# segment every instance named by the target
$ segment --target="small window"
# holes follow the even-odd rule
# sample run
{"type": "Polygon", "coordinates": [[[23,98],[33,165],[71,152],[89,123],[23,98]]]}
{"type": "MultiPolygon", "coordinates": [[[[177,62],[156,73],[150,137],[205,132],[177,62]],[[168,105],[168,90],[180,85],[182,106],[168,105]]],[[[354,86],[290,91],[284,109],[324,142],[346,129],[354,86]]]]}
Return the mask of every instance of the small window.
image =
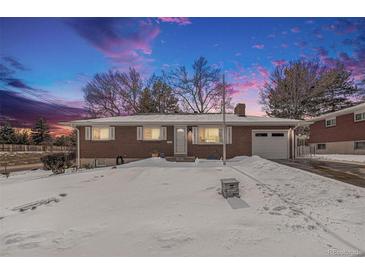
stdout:
{"type": "Polygon", "coordinates": [[[336,118],[331,118],[333,119],[326,119],[325,122],[326,127],[331,127],[336,126],[336,118]]]}
{"type": "Polygon", "coordinates": [[[143,140],[147,140],[151,141],[156,140],[160,140],[161,138],[161,128],[159,127],[143,127],[143,140]]]}
{"type": "Polygon", "coordinates": [[[204,144],[219,144],[223,142],[223,132],[222,128],[207,128],[201,127],[203,128],[199,128],[199,143],[204,144]]]}
{"type": "Polygon", "coordinates": [[[92,130],[92,140],[110,140],[110,131],[109,127],[93,127],[92,130]]]}
{"type": "Polygon", "coordinates": [[[325,150],[326,148],[326,144],[317,144],[317,149],[320,150],[325,150]]]}
{"type": "Polygon", "coordinates": [[[272,137],[284,137],[284,133],[272,133],[272,137]]]}
{"type": "Polygon", "coordinates": [[[256,133],[255,136],[258,137],[267,137],[268,135],[268,133],[256,133]]]}
{"type": "Polygon", "coordinates": [[[353,114],[355,115],[355,122],[364,121],[365,121],[365,112],[361,112],[363,113],[357,113],[353,114]]]}
{"type": "Polygon", "coordinates": [[[355,141],[354,144],[354,149],[357,150],[365,150],[365,141],[355,141]]]}

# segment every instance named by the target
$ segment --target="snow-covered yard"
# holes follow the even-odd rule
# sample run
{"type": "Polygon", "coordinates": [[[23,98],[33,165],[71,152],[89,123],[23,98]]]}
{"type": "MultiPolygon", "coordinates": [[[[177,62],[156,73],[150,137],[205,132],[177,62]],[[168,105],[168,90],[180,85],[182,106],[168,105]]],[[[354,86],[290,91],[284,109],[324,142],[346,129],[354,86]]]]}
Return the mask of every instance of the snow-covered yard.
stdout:
{"type": "Polygon", "coordinates": [[[225,168],[219,161],[201,161],[197,163],[174,163],[159,159],[149,159],[120,166],[116,169],[106,168],[54,176],[45,171],[22,172],[7,178],[0,178],[0,225],[0,255],[5,256],[285,256],[363,255],[365,248],[365,189],[342,183],[256,157],[241,157],[231,160],[225,168]],[[232,209],[226,200],[218,193],[220,189],[220,178],[236,177],[240,182],[241,198],[248,204],[248,208],[232,209]],[[59,202],[41,206],[24,212],[12,211],[14,207],[30,202],[53,197],[59,198],[59,202]],[[67,197],[60,197],[60,193],[66,193],[67,197]]]}
{"type": "Polygon", "coordinates": [[[310,157],[321,160],[339,161],[342,162],[349,162],[360,163],[365,164],[365,155],[360,155],[342,154],[317,154],[310,157]]]}

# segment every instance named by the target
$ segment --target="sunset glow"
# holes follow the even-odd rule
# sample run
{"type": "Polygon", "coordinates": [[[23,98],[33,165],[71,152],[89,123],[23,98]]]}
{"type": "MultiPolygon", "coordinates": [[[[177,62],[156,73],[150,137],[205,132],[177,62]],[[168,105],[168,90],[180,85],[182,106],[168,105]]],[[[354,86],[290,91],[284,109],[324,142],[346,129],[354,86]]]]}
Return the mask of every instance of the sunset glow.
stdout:
{"type": "Polygon", "coordinates": [[[246,102],[248,115],[264,115],[258,100],[258,93],[275,67],[301,58],[314,59],[330,65],[339,60],[352,72],[355,80],[359,81],[365,78],[365,20],[360,18],[339,19],[333,18],[199,18],[165,17],[161,18],[80,18],[64,19],[38,18],[0,18],[1,46],[1,72],[4,80],[0,84],[0,121],[10,121],[17,127],[30,128],[38,117],[45,117],[51,125],[52,134],[57,135],[67,133],[68,129],[56,123],[79,118],[85,115],[82,88],[96,73],[105,72],[110,69],[124,71],[133,65],[146,79],[153,73],[160,74],[182,65],[190,67],[194,60],[201,56],[206,57],[211,64],[221,69],[226,75],[227,80],[233,87],[233,103],[246,102]]]}

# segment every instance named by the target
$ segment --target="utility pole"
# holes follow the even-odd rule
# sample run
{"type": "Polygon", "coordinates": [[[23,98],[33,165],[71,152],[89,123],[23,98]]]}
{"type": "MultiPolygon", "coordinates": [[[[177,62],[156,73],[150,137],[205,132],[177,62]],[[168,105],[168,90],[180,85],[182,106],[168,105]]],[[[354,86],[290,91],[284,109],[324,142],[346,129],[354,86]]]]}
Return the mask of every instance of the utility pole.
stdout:
{"type": "Polygon", "coordinates": [[[223,73],[223,103],[222,107],[223,121],[223,165],[226,165],[226,125],[225,108],[225,98],[226,94],[225,87],[225,76],[223,73]]]}

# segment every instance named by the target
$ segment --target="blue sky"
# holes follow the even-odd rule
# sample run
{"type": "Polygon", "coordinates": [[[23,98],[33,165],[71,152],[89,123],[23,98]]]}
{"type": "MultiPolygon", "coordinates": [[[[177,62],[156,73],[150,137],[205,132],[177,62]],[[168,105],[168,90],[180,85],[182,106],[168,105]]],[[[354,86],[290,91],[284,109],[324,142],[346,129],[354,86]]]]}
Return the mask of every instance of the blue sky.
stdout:
{"type": "MultiPolygon", "coordinates": [[[[342,61],[357,80],[363,79],[365,75],[365,18],[81,18],[0,18],[0,50],[1,64],[12,71],[12,77],[27,85],[27,89],[19,85],[0,84],[2,92],[38,102],[78,108],[82,106],[83,100],[82,87],[94,74],[112,69],[125,70],[131,66],[136,67],[146,78],[153,73],[159,74],[162,70],[170,70],[179,65],[191,66],[192,62],[200,56],[206,57],[210,63],[222,69],[236,90],[234,97],[235,102],[246,101],[249,114],[263,114],[257,101],[259,90],[276,65],[302,58],[317,59],[326,64],[330,64],[337,60],[342,61]]],[[[12,113],[0,114],[12,119],[12,113]]]]}

